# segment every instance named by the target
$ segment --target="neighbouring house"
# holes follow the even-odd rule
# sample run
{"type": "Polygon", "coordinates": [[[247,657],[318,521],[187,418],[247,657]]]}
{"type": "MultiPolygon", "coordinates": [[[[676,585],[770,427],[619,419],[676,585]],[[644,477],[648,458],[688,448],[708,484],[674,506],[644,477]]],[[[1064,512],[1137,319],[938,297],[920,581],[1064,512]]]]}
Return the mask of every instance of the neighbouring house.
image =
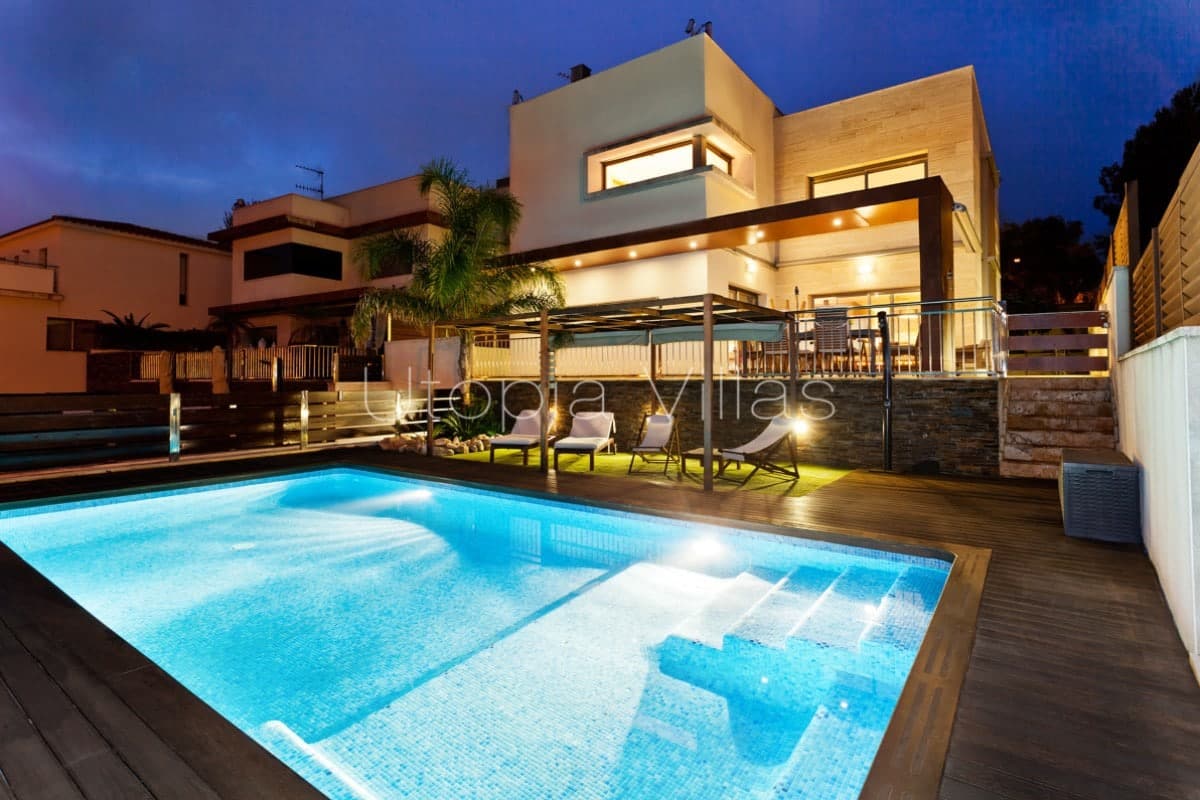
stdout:
{"type": "MultiPolygon", "coordinates": [[[[510,177],[504,182],[525,208],[511,247],[513,259],[550,262],[562,271],[570,305],[711,292],[778,309],[848,308],[866,317],[873,306],[999,296],[997,176],[973,70],[967,67],[785,116],[709,36],[701,34],[594,75],[584,64],[572,69],[570,84],[510,108],[510,177]]],[[[232,249],[232,296],[211,312],[251,327],[270,343],[349,345],[346,320],[365,286],[353,257],[356,240],[398,227],[434,233],[438,222],[412,177],[322,200],[291,194],[235,209],[232,227],[209,235],[232,249]]],[[[378,285],[403,285],[411,266],[398,264],[378,285]]],[[[380,330],[374,343],[412,333],[380,330]]],[[[915,326],[904,334],[912,345],[919,334],[915,326]]]]}
{"type": "MultiPolygon", "coordinates": [[[[354,255],[356,242],[370,236],[397,229],[417,230],[428,236],[435,235],[438,219],[419,190],[419,177],[414,176],[324,199],[291,194],[234,208],[232,227],[211,233],[208,237],[232,248],[230,296],[210,310],[215,315],[234,321],[270,345],[299,345],[350,346],[348,319],[362,291],[368,286],[402,286],[411,280],[412,263],[389,264],[375,281],[364,281],[354,255]]],[[[386,329],[378,332],[378,343],[388,338],[386,329]]]]}
{"type": "Polygon", "coordinates": [[[140,318],[148,314],[147,325],[158,322],[176,329],[206,328],[210,321],[209,307],[227,301],[230,282],[230,256],[224,245],[128,223],[59,215],[0,235],[0,393],[84,392],[87,388],[87,352],[96,346],[96,324],[110,321],[104,310],[140,318]]]}

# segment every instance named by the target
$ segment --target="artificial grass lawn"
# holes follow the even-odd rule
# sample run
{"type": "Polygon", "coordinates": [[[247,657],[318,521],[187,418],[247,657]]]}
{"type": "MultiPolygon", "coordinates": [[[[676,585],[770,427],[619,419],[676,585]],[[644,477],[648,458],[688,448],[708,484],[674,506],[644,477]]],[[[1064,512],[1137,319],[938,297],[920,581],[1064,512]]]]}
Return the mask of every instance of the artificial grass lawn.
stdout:
{"type": "MultiPolygon", "coordinates": [[[[651,482],[659,484],[701,486],[702,474],[698,461],[689,459],[688,472],[680,478],[676,467],[673,463],[664,477],[661,464],[643,464],[639,458],[633,475],[627,475],[630,454],[600,454],[595,457],[595,473],[627,479],[632,482],[651,482]]],[[[796,480],[760,471],[741,489],[785,496],[800,497],[844,476],[849,470],[803,464],[798,467],[800,478],[796,480]]],[[[540,462],[539,452],[535,449],[530,451],[528,467],[523,466],[521,452],[513,450],[496,451],[495,469],[536,469],[540,462]]],[[[571,473],[588,473],[588,456],[564,455],[559,458],[559,471],[571,473]]],[[[482,463],[489,463],[489,451],[456,455],[451,458],[482,463]]],[[[738,490],[738,484],[718,479],[714,484],[717,491],[738,490]]],[[[727,470],[727,476],[739,478],[739,472],[731,465],[727,470]]],[[[744,476],[753,467],[744,465],[740,474],[744,476]]],[[[553,464],[553,453],[549,456],[553,464]]]]}

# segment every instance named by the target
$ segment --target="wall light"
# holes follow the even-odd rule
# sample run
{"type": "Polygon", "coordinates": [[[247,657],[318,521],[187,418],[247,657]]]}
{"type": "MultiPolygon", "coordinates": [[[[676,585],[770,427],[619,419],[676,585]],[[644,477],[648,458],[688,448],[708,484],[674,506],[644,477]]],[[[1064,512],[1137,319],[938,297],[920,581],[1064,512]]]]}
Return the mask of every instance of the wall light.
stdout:
{"type": "Polygon", "coordinates": [[[806,420],[796,418],[798,419],[793,420],[791,427],[793,433],[799,436],[805,435],[809,430],[809,426],[806,420]]]}
{"type": "Polygon", "coordinates": [[[747,258],[745,261],[746,271],[751,274],[755,273],[757,269],[757,264],[751,259],[747,258]]]}
{"type": "Polygon", "coordinates": [[[843,223],[842,217],[835,217],[832,221],[832,225],[835,227],[841,227],[843,223]]]}
{"type": "Polygon", "coordinates": [[[874,272],[874,258],[868,256],[858,259],[857,264],[857,271],[860,276],[868,276],[874,272]]]}
{"type": "Polygon", "coordinates": [[[581,259],[575,259],[573,263],[575,267],[580,267],[584,264],[583,263],[581,259]]]}
{"type": "Polygon", "coordinates": [[[765,236],[765,231],[759,230],[755,233],[755,237],[759,240],[761,240],[766,237],[765,236]]]}
{"type": "Polygon", "coordinates": [[[689,242],[689,248],[692,249],[697,249],[699,243],[695,240],[693,240],[689,242]]]}
{"type": "Polygon", "coordinates": [[[628,257],[631,259],[636,259],[638,254],[636,250],[630,250],[628,253],[628,257]]]}

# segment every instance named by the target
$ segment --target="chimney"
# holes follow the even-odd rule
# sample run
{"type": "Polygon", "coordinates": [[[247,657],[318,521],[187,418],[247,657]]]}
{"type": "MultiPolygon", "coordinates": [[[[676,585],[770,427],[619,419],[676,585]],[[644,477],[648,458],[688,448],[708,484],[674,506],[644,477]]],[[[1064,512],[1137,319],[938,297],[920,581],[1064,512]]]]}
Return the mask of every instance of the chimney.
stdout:
{"type": "Polygon", "coordinates": [[[586,65],[581,63],[573,66],[570,69],[570,82],[573,83],[584,79],[590,76],[592,72],[591,68],[586,65]]]}

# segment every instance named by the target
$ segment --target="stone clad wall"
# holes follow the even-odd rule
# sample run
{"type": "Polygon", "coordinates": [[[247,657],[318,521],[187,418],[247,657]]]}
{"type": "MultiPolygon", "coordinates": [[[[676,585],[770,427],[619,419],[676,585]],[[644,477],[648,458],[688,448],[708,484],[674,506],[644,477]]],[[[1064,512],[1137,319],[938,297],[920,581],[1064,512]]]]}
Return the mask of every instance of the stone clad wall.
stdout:
{"type": "MultiPolygon", "coordinates": [[[[999,382],[990,379],[932,380],[895,380],[893,415],[893,465],[900,471],[939,471],[947,473],[992,476],[999,474],[999,382]]],[[[868,380],[832,380],[828,381],[801,381],[802,407],[811,428],[800,443],[801,460],[815,464],[859,468],[881,467],[882,383],[868,380]]],[[[637,435],[642,416],[651,411],[656,394],[648,381],[644,380],[559,381],[553,403],[561,419],[554,433],[564,436],[569,429],[569,410],[601,410],[599,398],[603,387],[604,409],[616,413],[618,447],[626,450],[637,435]]],[[[780,411],[781,383],[727,380],[716,382],[715,398],[718,409],[714,427],[714,443],[718,446],[743,444],[757,435],[765,425],[765,419],[780,411]]],[[[700,381],[663,380],[654,385],[668,410],[675,404],[683,449],[701,446],[700,381]]],[[[527,383],[507,381],[505,408],[511,413],[538,406],[536,386],[527,383]]],[[[485,381],[494,402],[500,401],[501,381],[485,381]]]]}

